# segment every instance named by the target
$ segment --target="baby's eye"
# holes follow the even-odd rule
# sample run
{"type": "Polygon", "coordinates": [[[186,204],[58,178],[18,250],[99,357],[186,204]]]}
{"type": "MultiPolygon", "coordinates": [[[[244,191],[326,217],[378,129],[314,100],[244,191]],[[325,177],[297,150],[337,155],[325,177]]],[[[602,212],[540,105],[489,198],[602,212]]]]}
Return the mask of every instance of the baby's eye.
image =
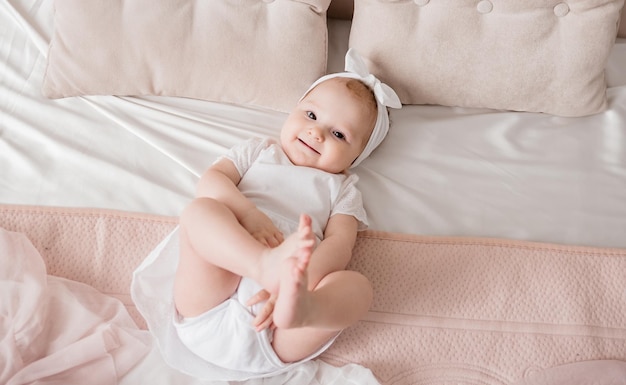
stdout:
{"type": "Polygon", "coordinates": [[[339,139],[343,140],[344,138],[345,140],[345,135],[342,133],[338,131],[333,131],[332,134],[339,139]]]}
{"type": "Polygon", "coordinates": [[[315,113],[311,112],[312,111],[307,111],[307,117],[312,120],[316,120],[316,116],[315,113]]]}

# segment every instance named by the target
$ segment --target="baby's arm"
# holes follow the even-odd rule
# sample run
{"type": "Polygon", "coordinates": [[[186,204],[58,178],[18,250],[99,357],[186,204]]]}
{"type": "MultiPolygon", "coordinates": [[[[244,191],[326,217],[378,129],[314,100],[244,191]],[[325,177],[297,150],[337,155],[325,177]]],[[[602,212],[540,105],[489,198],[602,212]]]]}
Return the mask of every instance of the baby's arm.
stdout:
{"type": "Polygon", "coordinates": [[[196,193],[196,197],[209,197],[219,201],[228,207],[235,216],[239,222],[254,238],[270,247],[275,247],[283,241],[283,235],[274,225],[268,217],[254,205],[254,203],[244,196],[237,187],[241,179],[239,172],[232,161],[226,158],[223,158],[211,166],[202,176],[197,186],[196,193]]]}
{"type": "Polygon", "coordinates": [[[241,179],[238,171],[233,162],[226,158],[222,158],[206,170],[197,185],[196,190],[196,197],[209,197],[217,200],[227,205],[238,218],[246,212],[255,207],[239,190],[237,186],[241,179]]]}
{"type": "Polygon", "coordinates": [[[355,217],[349,215],[339,214],[331,216],[328,222],[324,234],[324,238],[313,252],[308,270],[309,276],[309,289],[312,290],[319,282],[323,278],[328,274],[335,271],[344,270],[350,261],[357,234],[358,223],[355,217]]]}

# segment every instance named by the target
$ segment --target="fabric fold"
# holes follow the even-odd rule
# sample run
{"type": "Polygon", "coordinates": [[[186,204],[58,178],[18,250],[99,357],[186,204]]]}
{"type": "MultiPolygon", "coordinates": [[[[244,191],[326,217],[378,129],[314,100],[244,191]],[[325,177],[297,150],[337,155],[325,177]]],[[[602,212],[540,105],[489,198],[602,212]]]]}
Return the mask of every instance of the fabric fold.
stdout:
{"type": "Polygon", "coordinates": [[[42,257],[24,234],[8,231],[0,228],[0,263],[2,267],[0,275],[0,335],[4,336],[0,342],[0,361],[4,364],[0,370],[0,383],[10,385],[33,384],[84,383],[87,378],[90,384],[101,385],[114,384],[148,354],[152,340],[146,331],[139,330],[121,302],[103,294],[88,285],[58,277],[47,275],[42,257]]]}

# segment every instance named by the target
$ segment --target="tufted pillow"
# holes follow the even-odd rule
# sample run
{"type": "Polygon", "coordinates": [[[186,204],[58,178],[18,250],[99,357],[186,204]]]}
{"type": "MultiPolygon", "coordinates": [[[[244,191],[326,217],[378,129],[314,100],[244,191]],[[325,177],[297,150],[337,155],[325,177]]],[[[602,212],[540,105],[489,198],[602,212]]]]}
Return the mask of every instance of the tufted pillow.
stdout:
{"type": "Polygon", "coordinates": [[[394,88],[404,104],[431,104],[541,112],[564,116],[582,116],[604,111],[607,101],[604,71],[608,56],[615,41],[623,0],[491,0],[356,0],[349,45],[367,58],[372,72],[394,88]]]}
{"type": "Polygon", "coordinates": [[[216,0],[55,0],[54,33],[50,44],[42,90],[46,97],[57,98],[84,95],[161,95],[187,97],[222,102],[257,105],[288,112],[312,82],[326,72],[327,42],[326,13],[330,0],[216,0]]]}

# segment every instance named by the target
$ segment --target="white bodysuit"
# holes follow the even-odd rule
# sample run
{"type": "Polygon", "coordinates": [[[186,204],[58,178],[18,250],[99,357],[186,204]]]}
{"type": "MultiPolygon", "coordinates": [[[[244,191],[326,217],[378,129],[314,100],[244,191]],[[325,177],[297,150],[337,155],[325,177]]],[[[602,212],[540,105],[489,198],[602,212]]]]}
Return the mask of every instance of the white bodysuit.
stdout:
{"type": "MultiPolygon", "coordinates": [[[[183,319],[176,312],[173,300],[173,282],[179,254],[178,233],[177,229],[152,251],[134,273],[131,291],[134,301],[157,340],[165,360],[172,366],[186,373],[199,378],[228,381],[238,381],[281,373],[298,363],[282,363],[271,347],[272,333],[269,329],[257,333],[251,323],[263,303],[250,307],[245,305],[246,301],[262,288],[249,278],[243,278],[236,292],[225,302],[197,317],[183,319]]],[[[233,161],[242,178],[238,186],[241,192],[273,220],[274,224],[287,236],[297,230],[299,214],[306,213],[312,217],[312,229],[320,241],[328,220],[331,216],[339,213],[354,216],[358,221],[360,230],[366,228],[367,220],[360,193],[355,185],[358,179],[357,175],[332,174],[316,169],[293,165],[276,142],[266,139],[252,139],[232,148],[225,157],[233,161]]],[[[308,360],[322,353],[332,342],[332,340],[316,353],[301,362],[308,360]]]]}

